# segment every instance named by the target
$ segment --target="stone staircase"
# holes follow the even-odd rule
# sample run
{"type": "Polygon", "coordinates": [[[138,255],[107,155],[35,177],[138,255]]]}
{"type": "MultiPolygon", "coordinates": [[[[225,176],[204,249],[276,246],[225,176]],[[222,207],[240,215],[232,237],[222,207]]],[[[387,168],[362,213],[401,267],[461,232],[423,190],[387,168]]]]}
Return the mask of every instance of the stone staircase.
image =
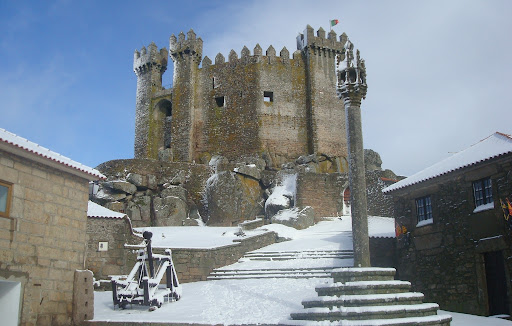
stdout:
{"type": "Polygon", "coordinates": [[[209,280],[232,279],[278,278],[330,278],[332,271],[341,266],[347,266],[347,259],[351,263],[353,256],[352,250],[305,250],[303,251],[256,251],[250,252],[240,259],[237,264],[220,268],[213,270],[207,278],[209,280]]]}
{"type": "Polygon", "coordinates": [[[332,271],[333,283],[316,286],[318,297],[302,301],[305,310],[291,314],[291,320],[282,321],[279,325],[351,325],[366,326],[385,325],[416,326],[420,325],[439,326],[445,326],[450,325],[451,317],[447,315],[437,315],[439,305],[432,303],[423,303],[423,293],[409,292],[411,284],[407,282],[394,280],[395,268],[342,268],[332,271]]]}

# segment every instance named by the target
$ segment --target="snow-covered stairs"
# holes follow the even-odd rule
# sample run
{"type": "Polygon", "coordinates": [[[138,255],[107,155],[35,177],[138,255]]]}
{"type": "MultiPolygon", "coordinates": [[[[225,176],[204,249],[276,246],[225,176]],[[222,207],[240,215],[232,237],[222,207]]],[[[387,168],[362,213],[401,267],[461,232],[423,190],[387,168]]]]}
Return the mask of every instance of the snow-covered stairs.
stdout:
{"type": "Polygon", "coordinates": [[[341,268],[331,272],[335,282],[316,286],[317,298],[302,300],[303,310],[291,314],[291,319],[280,323],[282,325],[351,325],[366,326],[385,325],[416,326],[420,325],[441,326],[450,325],[451,317],[447,315],[437,315],[439,305],[432,303],[423,303],[424,296],[420,293],[409,292],[411,284],[407,282],[394,280],[395,269],[389,268],[341,268]]]}
{"type": "Polygon", "coordinates": [[[353,254],[352,250],[313,250],[289,251],[263,251],[260,250],[247,253],[237,264],[216,269],[208,276],[207,280],[234,279],[275,278],[330,278],[333,270],[342,266],[348,266],[353,260],[353,254]]]}

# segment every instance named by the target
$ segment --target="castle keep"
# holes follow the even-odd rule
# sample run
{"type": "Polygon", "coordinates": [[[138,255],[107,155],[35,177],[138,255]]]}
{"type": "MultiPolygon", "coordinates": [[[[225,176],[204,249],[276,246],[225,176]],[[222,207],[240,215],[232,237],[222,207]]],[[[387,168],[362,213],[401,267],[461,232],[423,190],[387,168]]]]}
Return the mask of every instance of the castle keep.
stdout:
{"type": "Polygon", "coordinates": [[[135,158],[148,158],[179,162],[194,162],[207,163],[213,155],[221,155],[231,160],[248,155],[263,157],[270,166],[277,167],[304,154],[320,153],[335,159],[338,172],[345,171],[346,154],[345,113],[336,98],[336,81],[335,64],[337,55],[343,55],[347,37],[344,33],[338,38],[334,31],[327,32],[321,28],[315,33],[310,25],[297,38],[297,49],[290,58],[289,51],[283,47],[278,56],[272,45],[264,52],[258,44],[251,52],[245,45],[240,56],[232,50],[226,59],[220,52],[213,61],[206,56],[202,56],[203,41],[192,31],[170,36],[170,49],[160,49],[153,43],[134,53],[134,70],[137,76],[135,158]],[[173,87],[168,89],[162,88],[162,75],[167,70],[168,54],[174,62],[173,87]]]}

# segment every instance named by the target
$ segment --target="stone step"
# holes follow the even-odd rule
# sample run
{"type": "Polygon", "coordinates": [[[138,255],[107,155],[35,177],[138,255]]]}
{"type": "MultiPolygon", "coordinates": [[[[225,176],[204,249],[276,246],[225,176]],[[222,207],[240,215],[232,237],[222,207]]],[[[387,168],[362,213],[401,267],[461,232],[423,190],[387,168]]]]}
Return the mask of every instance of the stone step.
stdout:
{"type": "Polygon", "coordinates": [[[291,313],[291,319],[303,320],[332,321],[343,319],[344,320],[361,320],[384,319],[394,319],[418,317],[430,316],[437,315],[438,305],[433,303],[420,303],[422,304],[408,305],[375,306],[339,307],[333,307],[332,309],[324,307],[320,308],[305,308],[302,312],[291,313]]]}
{"type": "Polygon", "coordinates": [[[340,259],[349,258],[353,258],[353,252],[328,252],[316,253],[310,252],[290,252],[286,253],[280,252],[271,252],[273,253],[268,253],[248,254],[244,255],[243,259],[247,260],[278,260],[301,259],[307,259],[330,258],[342,258],[340,259]]]}
{"type": "Polygon", "coordinates": [[[208,280],[229,279],[242,279],[265,278],[331,278],[331,271],[321,268],[308,268],[306,269],[271,269],[249,270],[217,270],[212,272],[207,278],[208,280]]]}
{"type": "Polygon", "coordinates": [[[423,293],[413,292],[407,293],[378,294],[360,295],[327,296],[308,299],[302,301],[303,308],[324,307],[338,307],[342,306],[346,307],[365,306],[403,305],[421,304],[424,298],[423,293]]]}
{"type": "Polygon", "coordinates": [[[342,282],[336,282],[331,284],[319,285],[315,289],[319,296],[330,296],[353,295],[378,294],[401,293],[408,292],[411,286],[411,283],[406,281],[396,281],[361,281],[341,283],[342,282]]]}
{"type": "Polygon", "coordinates": [[[344,282],[363,281],[384,281],[393,280],[396,272],[395,268],[340,268],[334,270],[332,275],[334,279],[334,282],[339,282],[346,283],[344,282]]]}
{"type": "Polygon", "coordinates": [[[250,252],[245,254],[244,256],[249,258],[252,257],[264,257],[287,256],[309,256],[342,255],[352,255],[354,251],[350,250],[328,250],[326,251],[287,251],[265,252],[250,252]]]}
{"type": "Polygon", "coordinates": [[[330,278],[330,273],[320,274],[322,273],[314,274],[293,274],[287,273],[289,274],[282,274],[252,275],[251,274],[245,275],[221,276],[207,276],[207,280],[215,280],[238,279],[253,279],[274,278],[279,278],[300,279],[323,278],[330,278]]]}
{"type": "Polygon", "coordinates": [[[324,321],[302,320],[288,320],[280,321],[278,325],[285,326],[323,326],[332,325],[355,326],[449,326],[452,319],[450,315],[431,315],[429,316],[418,317],[400,318],[361,320],[352,320],[340,319],[329,322],[324,321]]]}
{"type": "Polygon", "coordinates": [[[245,257],[246,259],[256,261],[280,261],[298,259],[324,259],[328,258],[333,259],[352,259],[354,255],[334,255],[330,256],[316,256],[312,257],[302,256],[287,256],[265,257],[245,257]]]}
{"type": "Polygon", "coordinates": [[[301,272],[299,271],[310,272],[319,271],[331,273],[337,267],[299,267],[281,268],[275,267],[277,268],[265,268],[243,269],[228,269],[222,268],[216,269],[211,273],[213,274],[236,273],[241,273],[239,274],[248,273],[264,273],[268,272],[272,273],[279,272],[301,272]]]}

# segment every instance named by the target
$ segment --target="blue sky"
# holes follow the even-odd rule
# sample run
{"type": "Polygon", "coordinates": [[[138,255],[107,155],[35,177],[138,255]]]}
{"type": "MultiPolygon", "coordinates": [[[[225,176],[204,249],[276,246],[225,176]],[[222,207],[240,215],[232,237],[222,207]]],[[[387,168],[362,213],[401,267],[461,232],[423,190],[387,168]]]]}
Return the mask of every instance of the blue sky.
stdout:
{"type": "MultiPolygon", "coordinates": [[[[341,23],[333,28],[339,34],[346,32],[366,61],[369,87],[367,98],[362,104],[365,148],[371,148],[381,153],[384,168],[389,168],[400,174],[410,175],[484,138],[495,131],[511,133],[512,71],[510,56],[512,45],[512,2],[504,0],[440,1],[301,1],[133,1],[4,1],[0,2],[0,100],[0,127],[8,130],[77,161],[93,167],[107,160],[133,157],[136,78],[132,70],[133,51],[153,41],[160,47],[168,48],[169,36],[192,28],[204,41],[203,54],[213,59],[219,51],[226,57],[232,48],[239,54],[245,44],[251,51],[258,42],[264,50],[271,44],[279,52],[285,45],[291,53],[296,50],[295,37],[309,24],[317,30],[320,26],[327,30],[329,19],[339,19],[341,23]]],[[[164,85],[170,85],[172,78],[171,63],[164,75],[164,85]]]]}

